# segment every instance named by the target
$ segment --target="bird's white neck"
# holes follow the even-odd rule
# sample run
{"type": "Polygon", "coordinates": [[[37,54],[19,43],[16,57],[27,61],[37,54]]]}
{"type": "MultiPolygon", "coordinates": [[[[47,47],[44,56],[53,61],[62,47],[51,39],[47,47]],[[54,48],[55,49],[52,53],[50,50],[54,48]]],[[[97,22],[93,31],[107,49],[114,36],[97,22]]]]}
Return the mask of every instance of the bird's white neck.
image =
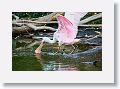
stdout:
{"type": "Polygon", "coordinates": [[[54,38],[52,41],[51,39],[47,37],[43,37],[44,42],[51,43],[55,43],[55,42],[54,38]]]}

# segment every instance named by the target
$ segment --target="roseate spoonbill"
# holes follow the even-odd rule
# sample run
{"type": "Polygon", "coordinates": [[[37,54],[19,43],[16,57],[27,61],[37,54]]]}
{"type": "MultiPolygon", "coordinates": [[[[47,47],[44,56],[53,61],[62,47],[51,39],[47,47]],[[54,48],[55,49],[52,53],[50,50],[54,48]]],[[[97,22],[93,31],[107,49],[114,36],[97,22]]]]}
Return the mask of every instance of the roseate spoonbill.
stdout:
{"type": "Polygon", "coordinates": [[[51,40],[47,37],[43,37],[43,38],[40,45],[35,51],[35,53],[41,53],[41,50],[43,46],[44,41],[45,42],[50,43],[54,43],[58,41],[59,49],[60,51],[60,47],[62,44],[69,45],[73,45],[71,46],[75,48],[74,49],[76,48],[73,46],[74,43],[79,42],[79,39],[76,39],[76,36],[78,32],[78,25],[80,21],[80,17],[81,18],[87,14],[86,12],[65,12],[65,16],[57,16],[58,25],[58,29],[57,30],[54,34],[53,36],[53,40],[51,40]]]}

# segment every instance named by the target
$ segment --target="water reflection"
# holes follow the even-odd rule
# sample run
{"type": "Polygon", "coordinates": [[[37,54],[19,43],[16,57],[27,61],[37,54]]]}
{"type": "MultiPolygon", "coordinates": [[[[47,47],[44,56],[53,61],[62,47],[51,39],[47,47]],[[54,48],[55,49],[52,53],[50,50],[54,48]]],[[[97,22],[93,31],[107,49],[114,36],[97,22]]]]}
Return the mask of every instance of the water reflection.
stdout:
{"type": "MultiPolygon", "coordinates": [[[[74,66],[70,64],[67,64],[55,61],[49,61],[44,64],[42,60],[44,59],[42,59],[40,54],[35,54],[35,56],[37,60],[43,67],[43,71],[77,71],[78,70],[77,67],[74,66]]],[[[59,60],[61,60],[60,58],[59,60]]]]}
{"type": "MultiPolygon", "coordinates": [[[[13,40],[13,45],[12,60],[12,70],[15,71],[101,71],[102,69],[102,50],[98,51],[95,51],[98,49],[92,50],[93,46],[85,44],[84,45],[80,44],[77,45],[78,47],[75,53],[73,54],[65,53],[67,54],[60,53],[56,55],[55,54],[56,46],[56,44],[53,45],[55,46],[48,44],[46,44],[42,50],[43,53],[41,55],[39,54],[34,54],[34,51],[36,47],[34,46],[30,48],[24,48],[25,44],[26,45],[23,41],[23,44],[19,42],[17,41],[19,40],[15,40],[14,42],[13,40]],[[49,51],[49,48],[52,48],[53,50],[54,51],[49,51]]],[[[64,48],[68,48],[66,49],[71,50],[71,48],[67,46],[64,48]]],[[[99,50],[99,47],[98,48],[99,50]]]]}

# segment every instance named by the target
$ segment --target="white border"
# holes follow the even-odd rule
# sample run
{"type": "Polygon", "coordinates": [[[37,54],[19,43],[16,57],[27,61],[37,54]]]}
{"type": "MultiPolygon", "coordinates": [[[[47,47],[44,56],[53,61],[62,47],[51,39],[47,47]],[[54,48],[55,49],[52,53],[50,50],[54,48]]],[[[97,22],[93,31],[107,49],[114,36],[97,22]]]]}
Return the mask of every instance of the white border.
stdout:
{"type": "Polygon", "coordinates": [[[0,78],[0,82],[7,83],[114,83],[114,2],[113,4],[112,0],[30,0],[2,0],[0,4],[0,12],[1,10],[0,19],[0,42],[1,40],[0,49],[0,73],[1,71],[0,78]],[[47,11],[53,12],[62,11],[81,12],[91,12],[93,11],[98,12],[102,12],[102,20],[103,20],[102,24],[103,30],[102,28],[103,42],[102,53],[102,57],[103,65],[102,63],[103,70],[101,71],[74,71],[76,72],[70,71],[58,71],[49,71],[51,72],[43,71],[22,71],[16,72],[18,71],[12,71],[12,28],[11,24],[12,18],[12,12],[16,12],[14,11],[19,11],[21,12],[26,11],[33,12],[37,11],[38,12],[49,12],[47,11]]]}

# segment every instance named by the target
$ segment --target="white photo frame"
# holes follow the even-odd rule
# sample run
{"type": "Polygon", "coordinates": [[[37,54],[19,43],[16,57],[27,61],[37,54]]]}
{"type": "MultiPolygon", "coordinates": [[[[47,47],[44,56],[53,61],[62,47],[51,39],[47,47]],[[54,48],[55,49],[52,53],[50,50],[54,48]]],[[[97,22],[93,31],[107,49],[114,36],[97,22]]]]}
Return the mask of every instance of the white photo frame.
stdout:
{"type": "Polygon", "coordinates": [[[17,0],[3,0],[5,1],[1,1],[0,7],[1,13],[2,13],[0,17],[1,23],[0,42],[1,40],[0,51],[1,55],[0,58],[1,62],[0,63],[0,72],[1,70],[0,82],[5,83],[114,83],[114,5],[113,0],[87,0],[61,0],[36,0],[37,1],[32,0],[28,2],[27,0],[25,1],[17,0]],[[80,12],[102,12],[102,71],[12,71],[12,23],[11,25],[12,19],[12,12],[59,12],[57,11],[65,12],[63,11],[80,12]]]}

